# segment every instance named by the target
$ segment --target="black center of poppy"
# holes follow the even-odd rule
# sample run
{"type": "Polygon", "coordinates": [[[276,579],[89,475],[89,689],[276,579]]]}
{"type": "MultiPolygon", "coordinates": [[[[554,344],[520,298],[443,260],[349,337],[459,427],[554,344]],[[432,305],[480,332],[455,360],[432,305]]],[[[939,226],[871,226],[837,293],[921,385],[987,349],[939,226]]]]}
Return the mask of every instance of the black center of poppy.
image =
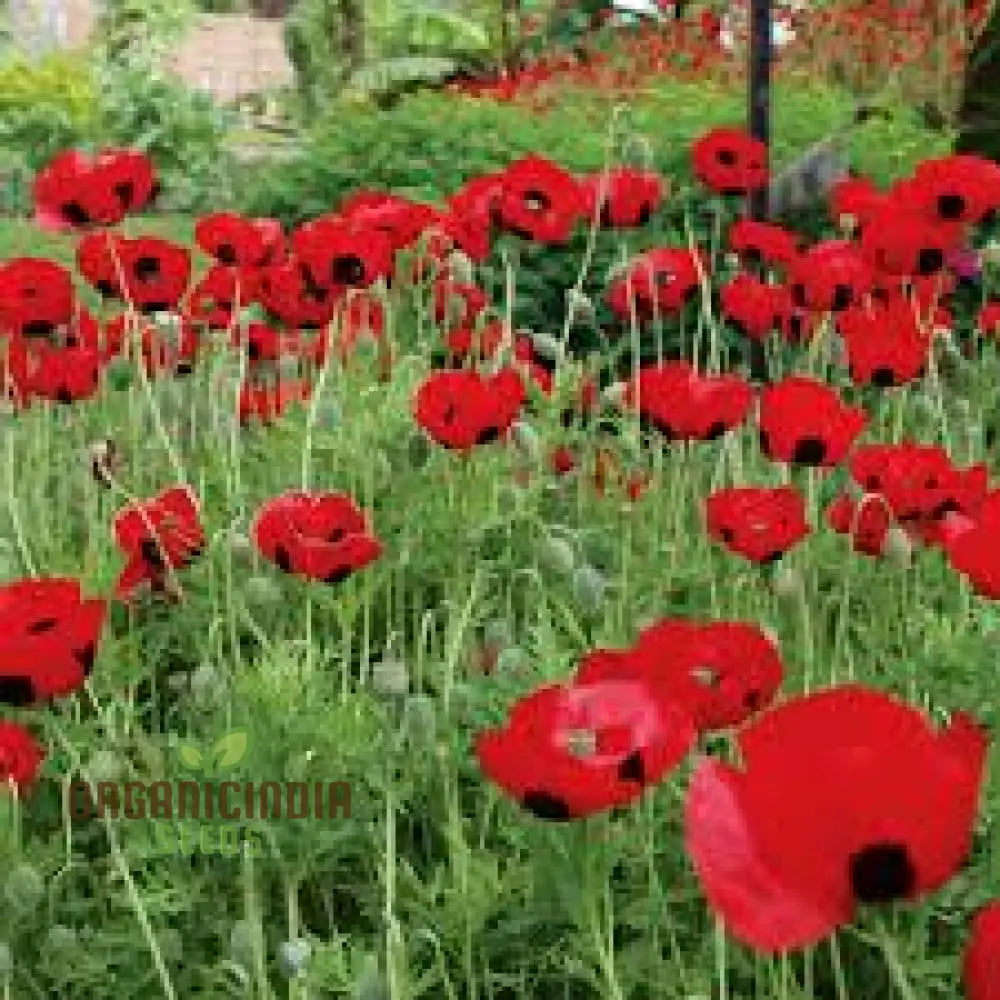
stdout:
{"type": "Polygon", "coordinates": [[[132,206],[133,200],[135,196],[135,187],[132,181],[124,181],[114,185],[113,192],[119,200],[123,208],[128,209],[132,206]]]}
{"type": "Polygon", "coordinates": [[[760,448],[762,453],[770,457],[771,453],[769,439],[769,437],[766,431],[760,430],[758,433],[760,448]]]}
{"type": "Polygon", "coordinates": [[[922,248],[918,254],[918,274],[925,276],[933,274],[940,270],[944,264],[944,256],[941,250],[937,248],[922,248]]]}
{"type": "Polygon", "coordinates": [[[728,149],[720,149],[717,154],[717,159],[719,163],[728,166],[733,166],[739,161],[735,151],[728,149]]]}
{"type": "Polygon", "coordinates": [[[530,190],[525,192],[523,200],[525,207],[532,211],[543,211],[550,207],[551,201],[549,197],[543,192],[535,190],[530,190]]]}
{"type": "Polygon", "coordinates": [[[831,306],[831,311],[841,311],[845,309],[850,305],[853,298],[853,291],[850,285],[838,284],[835,286],[831,306]]]}
{"type": "Polygon", "coordinates": [[[718,439],[720,437],[726,432],[725,424],[721,421],[716,421],[711,424],[705,435],[705,440],[709,441],[718,439]]]}
{"type": "Polygon", "coordinates": [[[13,707],[25,707],[35,702],[35,694],[33,685],[27,677],[19,676],[0,677],[0,703],[9,705],[13,707]]]}
{"type": "Polygon", "coordinates": [[[135,277],[141,282],[146,282],[154,279],[159,276],[160,270],[160,262],[156,257],[150,256],[142,256],[135,262],[134,271],[135,277]]]}
{"type": "Polygon", "coordinates": [[[949,219],[954,220],[960,218],[964,212],[966,203],[964,197],[956,193],[940,195],[937,201],[938,213],[943,219],[949,219]]]}
{"type": "Polygon", "coordinates": [[[565,822],[572,818],[569,808],[563,800],[546,792],[540,791],[535,791],[527,793],[522,800],[522,807],[537,817],[544,820],[556,822],[565,822]]]}
{"type": "Polygon", "coordinates": [[[626,781],[644,785],[646,780],[646,775],[641,753],[637,750],[627,756],[620,764],[617,771],[619,780],[624,782],[626,781]]]}
{"type": "Polygon", "coordinates": [[[66,405],[72,404],[74,401],[72,394],[68,388],[63,386],[58,389],[55,396],[55,400],[61,404],[66,405]]]}
{"type": "Polygon", "coordinates": [[[797,440],[792,456],[792,463],[800,465],[816,466],[823,463],[827,450],[827,444],[819,438],[807,437],[797,440]]]}
{"type": "Polygon", "coordinates": [[[230,243],[224,243],[217,248],[215,254],[216,258],[222,263],[226,265],[235,265],[238,259],[235,248],[230,243]]]}
{"type": "Polygon", "coordinates": [[[28,634],[40,634],[52,630],[58,623],[57,619],[53,618],[42,618],[27,627],[28,634]]]}
{"type": "Polygon", "coordinates": [[[801,283],[796,283],[791,286],[791,296],[794,304],[801,308],[806,307],[805,286],[801,283]]]}
{"type": "Polygon", "coordinates": [[[117,287],[113,282],[103,279],[96,282],[95,286],[102,296],[107,298],[117,296],[117,287]]]}
{"type": "Polygon", "coordinates": [[[893,842],[871,844],[849,858],[850,882],[854,897],[861,903],[883,903],[911,895],[916,883],[916,873],[907,846],[893,842]]]}
{"type": "Polygon", "coordinates": [[[151,538],[145,538],[141,543],[139,547],[140,552],[144,561],[148,566],[159,568],[164,566],[163,558],[160,547],[155,539],[151,538]]]}
{"type": "Polygon", "coordinates": [[[60,212],[64,219],[72,225],[79,226],[86,226],[91,220],[89,213],[78,203],[74,201],[63,204],[60,208],[60,212]]]}
{"type": "Polygon", "coordinates": [[[92,672],[96,655],[95,643],[91,642],[83,648],[73,652],[74,657],[84,670],[85,675],[89,676],[92,672]]]}
{"type": "Polygon", "coordinates": [[[364,279],[365,269],[363,261],[355,255],[344,255],[336,257],[332,262],[330,272],[334,283],[344,285],[352,285],[360,283],[364,279]]]}
{"type": "Polygon", "coordinates": [[[648,203],[644,203],[639,213],[637,221],[640,226],[645,225],[650,219],[652,212],[652,206],[648,203]]]}
{"type": "Polygon", "coordinates": [[[893,386],[896,381],[895,373],[889,367],[879,367],[872,372],[871,380],[872,384],[881,388],[888,388],[893,386]]]}
{"type": "Polygon", "coordinates": [[[499,429],[494,426],[483,429],[476,438],[477,445],[485,445],[496,441],[499,437],[499,429]]]}
{"type": "Polygon", "coordinates": [[[336,528],[331,531],[327,537],[328,542],[332,544],[336,544],[342,541],[345,536],[345,531],[341,528],[336,528]]]}
{"type": "Polygon", "coordinates": [[[48,338],[54,331],[54,326],[51,322],[44,320],[32,320],[22,325],[21,329],[22,335],[28,338],[48,338]]]}
{"type": "Polygon", "coordinates": [[[288,552],[286,548],[282,546],[278,546],[275,551],[274,560],[276,565],[283,571],[288,573],[292,572],[291,560],[288,552]]]}

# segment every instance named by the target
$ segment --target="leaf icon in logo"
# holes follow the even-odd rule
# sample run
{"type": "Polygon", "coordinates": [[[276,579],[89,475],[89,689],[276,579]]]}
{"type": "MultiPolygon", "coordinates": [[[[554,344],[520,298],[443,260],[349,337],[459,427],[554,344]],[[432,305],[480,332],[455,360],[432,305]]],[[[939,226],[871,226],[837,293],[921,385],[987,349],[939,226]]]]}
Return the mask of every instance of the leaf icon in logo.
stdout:
{"type": "Polygon", "coordinates": [[[195,747],[182,744],[179,748],[179,753],[182,763],[188,768],[194,770],[201,770],[204,763],[204,755],[195,747]]]}
{"type": "Polygon", "coordinates": [[[216,769],[231,768],[241,760],[245,754],[248,747],[248,735],[246,730],[237,730],[229,733],[218,740],[210,751],[216,769]]]}

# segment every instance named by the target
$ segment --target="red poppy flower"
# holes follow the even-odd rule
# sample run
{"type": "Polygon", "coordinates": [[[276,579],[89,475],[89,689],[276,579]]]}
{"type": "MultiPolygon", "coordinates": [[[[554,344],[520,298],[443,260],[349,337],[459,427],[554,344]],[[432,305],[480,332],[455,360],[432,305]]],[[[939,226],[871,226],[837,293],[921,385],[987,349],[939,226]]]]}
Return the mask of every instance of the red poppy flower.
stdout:
{"type": "Polygon", "coordinates": [[[23,795],[35,782],[42,762],[45,756],[44,750],[28,731],[19,724],[7,721],[0,721],[0,787],[7,788],[12,784],[17,787],[19,795],[23,795]]]}
{"type": "Polygon", "coordinates": [[[117,243],[123,280],[122,295],[136,310],[143,313],[166,312],[176,307],[187,289],[191,273],[190,251],[185,247],[156,237],[142,237],[135,239],[121,239],[117,243]]]}
{"type": "Polygon", "coordinates": [[[863,409],[846,407],[836,391],[826,384],[810,377],[792,376],[766,387],[761,394],[758,420],[761,449],[769,458],[790,464],[831,467],[842,462],[866,424],[867,416],[863,409]]]}
{"type": "Polygon", "coordinates": [[[293,233],[291,243],[294,253],[318,287],[336,290],[368,287],[381,278],[391,276],[394,265],[394,249],[391,239],[383,231],[334,216],[327,216],[311,220],[293,233]]]}
{"type": "Polygon", "coordinates": [[[393,251],[401,250],[412,246],[434,226],[438,218],[438,211],[431,206],[412,201],[403,197],[382,192],[358,191],[344,201],[339,216],[363,232],[374,230],[387,238],[393,251]]]}
{"type": "Polygon", "coordinates": [[[772,952],[812,945],[853,920],[858,906],[913,898],[939,889],[957,870],[969,850],[987,744],[986,737],[968,716],[956,714],[947,728],[938,732],[920,712],[880,692],[853,685],[802,696],[764,713],[737,734],[742,768],[706,759],[696,770],[689,788],[685,817],[687,849],[709,903],[735,938],[760,950],[772,952]]]}
{"type": "Polygon", "coordinates": [[[568,242],[576,225],[585,216],[586,204],[583,193],[574,177],[565,170],[549,160],[532,154],[511,164],[502,174],[502,191],[497,208],[501,225],[508,230],[528,240],[544,244],[564,244],[568,242]]]}
{"type": "Polygon", "coordinates": [[[822,312],[837,312],[846,308],[871,289],[874,279],[872,270],[862,256],[859,248],[849,241],[827,240],[814,245],[792,262],[788,282],[793,302],[796,306],[822,312]]]}
{"type": "Polygon", "coordinates": [[[604,682],[595,684],[542,687],[521,700],[513,708],[506,727],[481,733],[476,742],[476,753],[485,774],[534,816],[551,821],[568,821],[634,802],[647,786],[657,784],[684,758],[695,738],[693,723],[680,708],[658,700],[644,685],[625,682],[604,682]]]}
{"type": "Polygon", "coordinates": [[[290,327],[321,327],[329,323],[334,313],[336,296],[330,288],[321,286],[314,281],[309,270],[299,260],[287,260],[280,263],[269,265],[259,270],[256,283],[256,298],[267,311],[281,322],[290,327]]]}
{"type": "Polygon", "coordinates": [[[438,226],[470,260],[476,263],[484,263],[490,255],[492,235],[489,220],[484,223],[471,214],[464,214],[457,208],[444,213],[439,217],[438,226]]]}
{"type": "Polygon", "coordinates": [[[448,198],[449,213],[464,234],[474,232],[482,235],[474,239],[475,245],[472,250],[465,241],[461,242],[464,250],[475,260],[484,260],[488,254],[492,230],[500,225],[500,206],[504,189],[504,174],[499,172],[477,176],[448,198]],[[483,250],[483,254],[476,254],[473,249],[483,250]]]}
{"type": "Polygon", "coordinates": [[[164,590],[168,568],[175,570],[188,566],[200,555],[206,543],[205,533],[199,519],[196,498],[188,486],[176,486],[166,490],[153,499],[133,502],[118,512],[113,522],[116,542],[128,561],[116,586],[116,597],[126,601],[143,583],[149,583],[154,590],[164,590]]]}
{"type": "Polygon", "coordinates": [[[26,337],[49,336],[60,327],[70,323],[74,313],[75,297],[71,273],[61,265],[43,258],[20,257],[8,260],[0,266],[0,331],[26,337]]]}
{"type": "Polygon", "coordinates": [[[724,544],[730,551],[758,564],[774,563],[810,532],[805,516],[805,503],[800,493],[792,485],[774,488],[738,487],[719,490],[707,498],[706,505],[707,530],[712,538],[724,544]]]}
{"type": "Polygon", "coordinates": [[[904,299],[894,299],[887,303],[854,306],[840,313],[837,318],[837,327],[844,344],[846,357],[852,380],[857,385],[872,385],[883,388],[903,385],[923,376],[931,347],[932,334],[929,327],[922,325],[911,304],[904,299]]]}
{"type": "Polygon", "coordinates": [[[778,225],[750,219],[739,219],[731,225],[728,234],[728,245],[730,250],[739,256],[744,263],[765,264],[771,266],[788,267],[800,251],[801,237],[778,225]]]}
{"type": "Polygon", "coordinates": [[[780,329],[792,307],[789,290],[784,285],[770,284],[748,274],[740,274],[720,288],[720,299],[721,311],[730,324],[752,340],[763,342],[776,328],[780,329]]]}
{"type": "Polygon", "coordinates": [[[329,340],[332,336],[337,356],[345,364],[363,339],[374,343],[379,347],[381,363],[391,362],[391,347],[384,338],[385,326],[385,310],[381,300],[369,293],[352,292],[334,301],[331,324],[322,330],[313,350],[307,353],[318,365],[324,364],[329,340]]]}
{"type": "Polygon", "coordinates": [[[282,378],[272,382],[245,381],[241,386],[237,409],[238,418],[241,423],[245,424],[255,419],[264,424],[268,424],[285,413],[294,404],[305,402],[311,398],[312,388],[308,382],[300,380],[282,378]]]}
{"type": "Polygon", "coordinates": [[[611,285],[607,293],[607,300],[613,312],[626,323],[631,319],[633,303],[639,319],[648,320],[657,315],[666,316],[677,312],[696,297],[700,286],[699,263],[702,273],[708,274],[708,263],[699,251],[677,248],[658,248],[646,252],[635,259],[626,274],[611,285]]]}
{"type": "Polygon", "coordinates": [[[85,234],[78,240],[75,257],[77,269],[83,278],[105,298],[121,298],[120,270],[121,264],[121,251],[120,246],[124,238],[114,232],[103,231],[85,234]]]}
{"type": "Polygon", "coordinates": [[[104,326],[104,352],[113,350],[117,354],[123,353],[127,342],[131,353],[136,349],[130,345],[138,338],[140,342],[144,369],[149,378],[168,373],[175,375],[190,374],[202,345],[195,325],[186,317],[173,315],[170,326],[154,323],[142,317],[136,318],[126,313],[110,319],[104,326]]]}
{"type": "Polygon", "coordinates": [[[694,143],[692,150],[693,173],[711,190],[722,195],[744,195],[762,188],[767,184],[769,178],[767,146],[740,129],[732,128],[715,128],[694,143]]]}
{"type": "Polygon", "coordinates": [[[73,347],[55,346],[43,341],[33,343],[13,339],[9,344],[2,368],[8,379],[10,392],[21,405],[27,405],[32,398],[44,399],[67,404],[91,398],[98,391],[101,360],[97,351],[86,347],[73,347]]]}
{"type": "Polygon", "coordinates": [[[194,237],[199,248],[222,265],[242,269],[259,268],[280,260],[284,254],[285,242],[283,230],[278,220],[266,218],[246,218],[236,213],[211,213],[200,218],[196,221],[194,237]]]}
{"type": "Polygon", "coordinates": [[[978,910],[972,922],[962,964],[962,978],[967,1000],[1000,1000],[1000,900],[995,900],[978,910]]]}
{"type": "Polygon", "coordinates": [[[106,601],[98,599],[83,599],[79,581],[55,577],[17,581],[0,587],[0,703],[22,708],[39,700],[67,696],[79,689],[93,669],[97,645],[106,614],[106,601]]]}
{"type": "Polygon", "coordinates": [[[623,400],[625,407],[637,407],[641,418],[669,440],[712,440],[743,423],[753,402],[753,391],[743,379],[733,375],[704,376],[697,373],[688,361],[665,361],[641,368],[637,377],[626,384],[623,400]]]}
{"type": "Polygon", "coordinates": [[[683,619],[665,619],[642,630],[635,645],[629,650],[608,655],[608,651],[589,654],[581,660],[575,678],[577,685],[615,680],[639,682],[649,686],[659,698],[682,707],[692,718],[698,730],[704,732],[738,725],[771,702],[784,679],[781,655],[770,640],[755,624],[721,621],[705,622],[683,619]]]}
{"type": "Polygon", "coordinates": [[[862,252],[874,267],[887,274],[898,276],[929,276],[941,271],[946,265],[948,258],[964,241],[964,228],[961,224],[936,222],[912,209],[908,211],[890,204],[873,214],[861,237],[860,244],[862,252]]]}
{"type": "Polygon", "coordinates": [[[236,324],[236,311],[254,301],[257,292],[258,278],[257,272],[217,264],[209,268],[191,291],[186,302],[185,312],[192,321],[204,324],[212,329],[228,329],[236,324]]]}
{"type": "Polygon", "coordinates": [[[487,294],[477,285],[455,282],[445,278],[439,278],[433,286],[433,305],[435,321],[444,325],[468,326],[475,322],[476,318],[487,308],[489,301],[487,294]]]}
{"type": "Polygon", "coordinates": [[[136,212],[157,197],[159,190],[159,183],[152,163],[146,154],[138,150],[126,149],[109,149],[98,152],[93,165],[93,186],[109,189],[120,205],[124,214],[136,212]]]}
{"type": "Polygon", "coordinates": [[[592,174],[581,179],[581,186],[586,202],[586,212],[592,218],[596,215],[603,227],[630,228],[646,225],[659,205],[664,193],[663,180],[654,173],[627,168],[615,168],[606,175],[592,174]]]}
{"type": "Polygon", "coordinates": [[[490,377],[473,370],[446,370],[431,373],[419,387],[415,401],[415,414],[417,422],[436,442],[449,449],[467,451],[475,446],[491,442],[507,432],[514,421],[526,397],[523,383],[516,372],[507,368],[490,377]]]}
{"type": "Polygon", "coordinates": [[[1000,600],[1000,551],[996,542],[1000,521],[1000,493],[992,493],[983,502],[980,509],[971,517],[941,534],[942,544],[951,567],[966,578],[976,593],[992,600],[1000,600]]]}
{"type": "Polygon", "coordinates": [[[825,510],[825,519],[832,529],[840,534],[850,535],[853,551],[872,556],[882,556],[892,522],[892,516],[883,498],[879,495],[867,495],[856,503],[849,495],[844,494],[835,499],[825,510]]]}
{"type": "Polygon", "coordinates": [[[912,183],[907,190],[908,198],[915,208],[943,221],[976,225],[1000,205],[1000,169],[995,162],[973,155],[960,154],[922,160],[913,171],[912,183]]]}
{"type": "Polygon", "coordinates": [[[848,216],[854,222],[855,226],[863,232],[872,218],[888,201],[887,195],[879,190],[871,179],[848,177],[834,183],[830,191],[829,200],[833,222],[840,226],[848,216]]]}
{"type": "Polygon", "coordinates": [[[982,306],[978,314],[976,323],[983,335],[997,337],[1000,333],[1000,299],[990,299],[982,306]]]}
{"type": "Polygon", "coordinates": [[[375,561],[382,552],[382,543],[370,533],[364,516],[349,496],[341,493],[311,494],[293,490],[265,503],[258,512],[252,530],[252,536],[261,554],[285,572],[331,584],[340,582],[352,573],[375,561]]]}

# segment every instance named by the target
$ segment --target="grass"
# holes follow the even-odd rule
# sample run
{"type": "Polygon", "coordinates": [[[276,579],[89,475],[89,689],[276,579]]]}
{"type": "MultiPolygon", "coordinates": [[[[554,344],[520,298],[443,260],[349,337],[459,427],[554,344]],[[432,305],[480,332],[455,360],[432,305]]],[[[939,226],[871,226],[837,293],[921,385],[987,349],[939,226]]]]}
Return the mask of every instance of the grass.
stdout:
{"type": "MultiPolygon", "coordinates": [[[[81,578],[88,593],[108,593],[121,566],[109,529],[120,505],[184,479],[199,492],[209,543],[203,557],[182,575],[183,604],[114,614],[85,694],[50,710],[15,716],[50,739],[52,751],[34,798],[20,807],[4,798],[14,835],[5,846],[7,904],[0,913],[0,981],[8,996],[100,1000],[121,995],[370,998],[690,1000],[888,1000],[893,996],[957,1000],[957,963],[969,912],[1000,889],[994,846],[998,783],[988,783],[970,864],[931,902],[860,923],[805,955],[767,960],[728,942],[713,923],[682,850],[681,815],[685,770],[625,812],[559,828],[530,821],[482,780],[470,747],[476,732],[502,719],[513,699],[543,683],[568,678],[579,655],[598,645],[629,645],[642,623],[667,615],[751,620],[771,629],[780,640],[790,693],[856,678],[938,711],[966,708],[997,724],[994,666],[1000,626],[994,606],[973,597],[933,552],[906,566],[854,556],[843,538],[819,529],[787,558],[784,586],[713,547],[701,526],[701,501],[718,485],[782,482],[747,427],[719,443],[649,453],[650,486],[635,504],[613,490],[599,498],[586,475],[553,480],[537,455],[493,446],[466,462],[424,445],[409,414],[436,333],[424,315],[399,298],[389,333],[402,352],[391,381],[378,381],[370,357],[325,372],[312,405],[269,429],[241,429],[233,418],[239,371],[229,353],[214,351],[186,380],[133,383],[73,408],[38,406],[5,422],[0,579],[59,573],[81,578]],[[207,748],[227,732],[247,731],[248,749],[229,774],[236,780],[349,781],[352,814],[334,821],[275,820],[238,831],[258,851],[225,853],[217,821],[189,821],[182,832],[204,848],[186,856],[165,821],[75,819],[64,796],[70,780],[178,781],[189,775],[179,745],[207,748]],[[261,502],[289,488],[344,489],[367,510],[386,551],[376,564],[336,588],[310,587],[278,573],[248,549],[249,521],[261,502]],[[112,491],[99,489],[85,461],[90,444],[110,436],[126,457],[112,491]],[[301,976],[289,978],[281,945],[305,938],[312,949],[301,976]],[[394,692],[379,661],[395,663],[406,683],[394,692]],[[489,677],[479,667],[486,647],[502,651],[489,677]]],[[[982,428],[994,396],[991,353],[980,366],[964,365],[961,392],[933,379],[878,398],[864,440],[941,442],[958,461],[997,460],[983,445],[982,428]]],[[[6,222],[0,230],[0,257],[31,252],[70,263],[71,242],[6,222]]],[[[132,219],[129,229],[190,241],[189,217],[132,219]]],[[[567,437],[554,411],[532,418],[541,456],[567,437]]],[[[863,150],[890,170],[928,147],[899,150],[871,140],[863,150]]],[[[829,490],[819,476],[803,476],[813,525],[829,490]]],[[[672,110],[696,123],[706,107],[692,102],[672,110]]],[[[841,379],[816,359],[816,374],[841,379]]]]}

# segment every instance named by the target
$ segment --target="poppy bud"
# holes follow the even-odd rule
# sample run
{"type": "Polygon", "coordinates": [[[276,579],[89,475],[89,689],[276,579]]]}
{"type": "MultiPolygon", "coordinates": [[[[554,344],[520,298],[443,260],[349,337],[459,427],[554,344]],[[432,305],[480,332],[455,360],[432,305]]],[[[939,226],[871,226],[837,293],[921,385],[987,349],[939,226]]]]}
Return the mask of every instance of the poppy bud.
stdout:
{"type": "Polygon", "coordinates": [[[208,663],[203,663],[192,673],[190,682],[192,695],[200,701],[206,701],[217,695],[222,685],[222,680],[219,673],[214,666],[208,663]]]}
{"type": "Polygon", "coordinates": [[[412,469],[420,469],[426,464],[430,454],[430,445],[425,435],[421,433],[417,433],[412,435],[409,440],[407,451],[409,464],[412,469]]]}
{"type": "Polygon", "coordinates": [[[6,942],[0,941],[0,977],[8,977],[11,973],[13,969],[13,961],[12,952],[9,946],[6,942]]]}
{"type": "Polygon", "coordinates": [[[234,532],[229,537],[229,550],[233,558],[237,560],[245,560],[251,558],[253,551],[253,547],[251,542],[247,535],[241,532],[234,532]]]}
{"type": "Polygon", "coordinates": [[[483,625],[483,640],[484,644],[489,645],[506,646],[513,638],[510,625],[505,619],[494,619],[483,625]]]}
{"type": "Polygon", "coordinates": [[[558,361],[562,359],[564,352],[562,343],[556,338],[549,334],[541,333],[531,333],[530,337],[534,350],[540,357],[554,361],[558,361]]]}
{"type": "Polygon", "coordinates": [[[311,946],[306,939],[301,938],[280,943],[278,958],[282,971],[286,977],[290,979],[301,975],[305,970],[306,965],[311,955],[311,946]]]}
{"type": "Polygon", "coordinates": [[[539,454],[539,445],[538,434],[531,425],[521,421],[516,421],[511,428],[512,439],[516,447],[527,457],[536,460],[539,454]]]}
{"type": "Polygon", "coordinates": [[[573,592],[578,601],[586,608],[593,611],[600,609],[603,603],[608,580],[595,567],[588,565],[583,565],[576,570],[573,579],[573,592]]]}
{"type": "Polygon", "coordinates": [[[406,663],[397,657],[389,655],[373,664],[371,679],[373,688],[380,694],[391,696],[401,696],[406,694],[409,688],[409,673],[406,663]]]}
{"type": "Polygon", "coordinates": [[[544,537],[541,542],[539,552],[540,559],[543,565],[552,570],[559,573],[569,573],[573,571],[575,564],[575,556],[572,545],[564,538],[549,534],[544,537]]]}
{"type": "Polygon", "coordinates": [[[26,863],[20,863],[8,873],[5,886],[5,897],[7,901],[15,910],[22,911],[33,910],[41,900],[45,892],[45,883],[43,878],[34,867],[26,863]]]}
{"type": "Polygon", "coordinates": [[[772,588],[775,595],[784,600],[795,600],[805,593],[802,579],[798,571],[789,566],[779,566],[772,579],[772,588]]]}
{"type": "Polygon", "coordinates": [[[230,937],[230,954],[233,960],[240,965],[249,966],[254,963],[254,944],[257,936],[253,926],[248,920],[238,920],[233,926],[230,937]]]}
{"type": "Polygon", "coordinates": [[[453,249],[446,258],[446,263],[452,280],[457,284],[472,285],[475,281],[474,265],[471,259],[462,251],[458,249],[453,249]]]}
{"type": "Polygon", "coordinates": [[[389,995],[386,981],[380,970],[377,958],[370,955],[365,961],[360,974],[355,984],[354,995],[357,1000],[387,1000],[389,995]]]}
{"type": "Polygon", "coordinates": [[[627,387],[626,383],[622,382],[615,382],[606,387],[602,393],[603,400],[609,405],[615,407],[620,407],[623,403],[627,387]]]}
{"type": "Polygon", "coordinates": [[[566,292],[567,308],[569,322],[572,323],[579,319],[585,322],[596,322],[596,311],[592,300],[587,296],[575,288],[571,288],[566,292]]]}
{"type": "Polygon", "coordinates": [[[901,568],[909,568],[912,561],[913,544],[908,534],[900,526],[893,525],[887,532],[883,550],[886,557],[901,568]]]}
{"type": "Polygon", "coordinates": [[[133,367],[129,360],[124,358],[114,358],[106,367],[109,384],[114,391],[123,391],[131,385],[133,377],[133,367]]]}
{"type": "Polygon", "coordinates": [[[409,742],[422,745],[430,745],[434,743],[436,732],[436,724],[437,718],[434,700],[428,695],[419,694],[407,697],[404,704],[402,728],[405,736],[409,742]]]}
{"type": "Polygon", "coordinates": [[[87,452],[93,477],[100,486],[110,487],[121,468],[121,454],[113,439],[107,438],[94,443],[87,452]]]}
{"type": "Polygon", "coordinates": [[[88,773],[95,782],[114,782],[121,776],[123,768],[120,758],[108,750],[98,750],[93,753],[88,763],[88,773]]]}
{"type": "Polygon", "coordinates": [[[262,576],[254,576],[249,579],[244,588],[244,595],[247,603],[258,610],[269,607],[274,607],[284,601],[284,594],[281,588],[271,578],[262,576]]]}

